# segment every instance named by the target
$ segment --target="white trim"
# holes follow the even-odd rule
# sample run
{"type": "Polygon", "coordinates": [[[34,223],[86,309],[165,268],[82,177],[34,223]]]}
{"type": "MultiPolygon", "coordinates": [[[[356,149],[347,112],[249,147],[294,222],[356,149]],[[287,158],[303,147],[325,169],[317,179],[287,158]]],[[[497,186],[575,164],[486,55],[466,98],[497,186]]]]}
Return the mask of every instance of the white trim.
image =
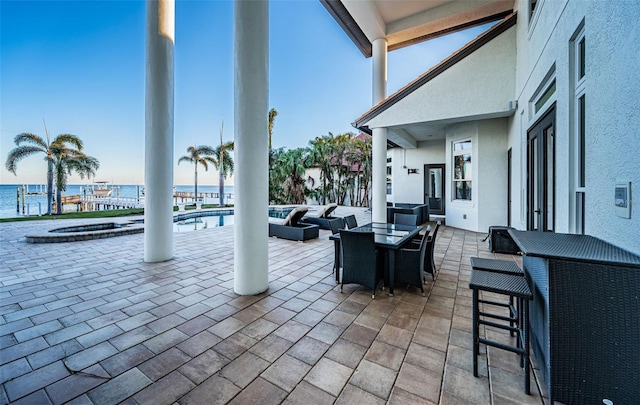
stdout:
{"type": "Polygon", "coordinates": [[[474,191],[474,174],[477,170],[474,170],[474,143],[472,138],[462,138],[464,139],[452,140],[451,143],[451,182],[452,202],[471,203],[475,200],[476,194],[474,191]],[[463,179],[455,179],[455,156],[470,155],[471,159],[471,175],[470,179],[465,178],[463,179]],[[471,200],[465,199],[460,199],[456,198],[456,184],[463,181],[471,183],[471,200]],[[455,149],[455,144],[460,144],[468,142],[472,145],[470,149],[464,149],[457,151],[455,149]]]}
{"type": "Polygon", "coordinates": [[[528,103],[528,121],[527,130],[540,118],[546,114],[553,103],[557,101],[558,93],[557,84],[554,92],[544,104],[540,108],[536,113],[535,109],[535,105],[541,98],[556,79],[556,71],[555,62],[553,64],[543,79],[534,92],[528,103]]]}
{"type": "Polygon", "coordinates": [[[570,147],[569,182],[569,205],[568,210],[569,228],[572,233],[581,233],[585,230],[584,217],[584,203],[587,197],[586,186],[586,177],[585,180],[585,186],[580,186],[581,174],[581,165],[583,160],[586,160],[586,156],[581,156],[581,146],[583,146],[580,139],[582,119],[581,121],[581,114],[580,99],[585,96],[585,106],[583,107],[586,111],[586,71],[584,76],[580,78],[581,55],[580,42],[585,39],[584,19],[579,25],[575,33],[569,41],[569,46],[570,56],[569,61],[570,97],[569,101],[570,115],[571,122],[569,127],[570,135],[569,143],[570,147]]]}
{"type": "Polygon", "coordinates": [[[527,4],[528,26],[528,39],[530,39],[534,31],[538,21],[541,13],[540,11],[544,4],[544,0],[537,0],[535,9],[532,15],[531,12],[531,0],[527,0],[527,4]]]}

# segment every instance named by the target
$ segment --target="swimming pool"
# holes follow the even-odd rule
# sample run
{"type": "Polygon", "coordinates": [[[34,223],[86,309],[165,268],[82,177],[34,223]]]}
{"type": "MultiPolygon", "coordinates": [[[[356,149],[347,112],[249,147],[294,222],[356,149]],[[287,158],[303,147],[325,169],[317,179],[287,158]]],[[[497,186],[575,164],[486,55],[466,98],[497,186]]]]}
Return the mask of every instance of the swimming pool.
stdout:
{"type": "MultiPolygon", "coordinates": [[[[30,243],[51,243],[81,241],[106,238],[144,232],[144,219],[133,219],[128,221],[116,222],[96,223],[57,228],[25,236],[25,242],[30,243]]],[[[185,213],[174,216],[174,232],[186,232],[222,226],[232,225],[234,218],[234,210],[220,210],[216,211],[201,211],[185,213]]],[[[278,218],[285,218],[294,207],[269,207],[268,216],[278,218]]]]}
{"type": "MultiPolygon", "coordinates": [[[[201,211],[177,215],[174,219],[173,228],[174,232],[187,232],[223,226],[233,225],[234,221],[234,210],[223,210],[221,211],[201,211]]],[[[294,207],[269,207],[268,216],[276,218],[285,218],[294,207]]]]}

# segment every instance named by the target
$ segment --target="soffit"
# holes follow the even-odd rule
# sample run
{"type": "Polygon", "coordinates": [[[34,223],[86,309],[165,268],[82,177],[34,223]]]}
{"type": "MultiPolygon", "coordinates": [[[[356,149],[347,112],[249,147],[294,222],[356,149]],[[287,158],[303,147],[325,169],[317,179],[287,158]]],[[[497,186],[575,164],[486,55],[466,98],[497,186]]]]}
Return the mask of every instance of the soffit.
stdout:
{"type": "Polygon", "coordinates": [[[378,38],[386,38],[389,51],[491,21],[499,20],[512,12],[515,0],[320,0],[334,18],[351,38],[366,57],[371,56],[371,43],[378,38]]]}

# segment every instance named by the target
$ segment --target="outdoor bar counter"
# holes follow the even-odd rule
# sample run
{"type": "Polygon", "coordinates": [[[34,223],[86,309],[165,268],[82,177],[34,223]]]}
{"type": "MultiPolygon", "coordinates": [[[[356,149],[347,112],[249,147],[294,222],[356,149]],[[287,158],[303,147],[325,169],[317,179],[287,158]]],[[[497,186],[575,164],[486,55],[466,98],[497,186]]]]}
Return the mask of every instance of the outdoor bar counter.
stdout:
{"type": "Polygon", "coordinates": [[[523,254],[523,266],[534,296],[530,308],[531,346],[550,399],[567,404],[603,404],[604,399],[615,405],[640,404],[640,256],[629,252],[592,236],[542,232],[520,231],[510,229],[509,233],[523,254]]]}

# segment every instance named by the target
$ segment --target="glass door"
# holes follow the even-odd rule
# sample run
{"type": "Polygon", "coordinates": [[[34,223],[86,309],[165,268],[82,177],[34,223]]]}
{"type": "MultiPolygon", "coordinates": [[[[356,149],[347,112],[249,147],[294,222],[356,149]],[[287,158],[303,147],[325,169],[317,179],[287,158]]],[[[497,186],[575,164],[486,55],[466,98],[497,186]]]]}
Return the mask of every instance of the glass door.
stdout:
{"type": "Polygon", "coordinates": [[[424,191],[425,189],[424,203],[430,205],[429,210],[431,214],[440,215],[445,215],[444,192],[445,194],[444,184],[445,164],[429,164],[424,166],[424,191]]]}
{"type": "Polygon", "coordinates": [[[555,188],[554,178],[555,164],[554,138],[555,134],[555,105],[528,131],[528,152],[527,176],[528,182],[527,226],[529,230],[554,232],[555,188]]]}

